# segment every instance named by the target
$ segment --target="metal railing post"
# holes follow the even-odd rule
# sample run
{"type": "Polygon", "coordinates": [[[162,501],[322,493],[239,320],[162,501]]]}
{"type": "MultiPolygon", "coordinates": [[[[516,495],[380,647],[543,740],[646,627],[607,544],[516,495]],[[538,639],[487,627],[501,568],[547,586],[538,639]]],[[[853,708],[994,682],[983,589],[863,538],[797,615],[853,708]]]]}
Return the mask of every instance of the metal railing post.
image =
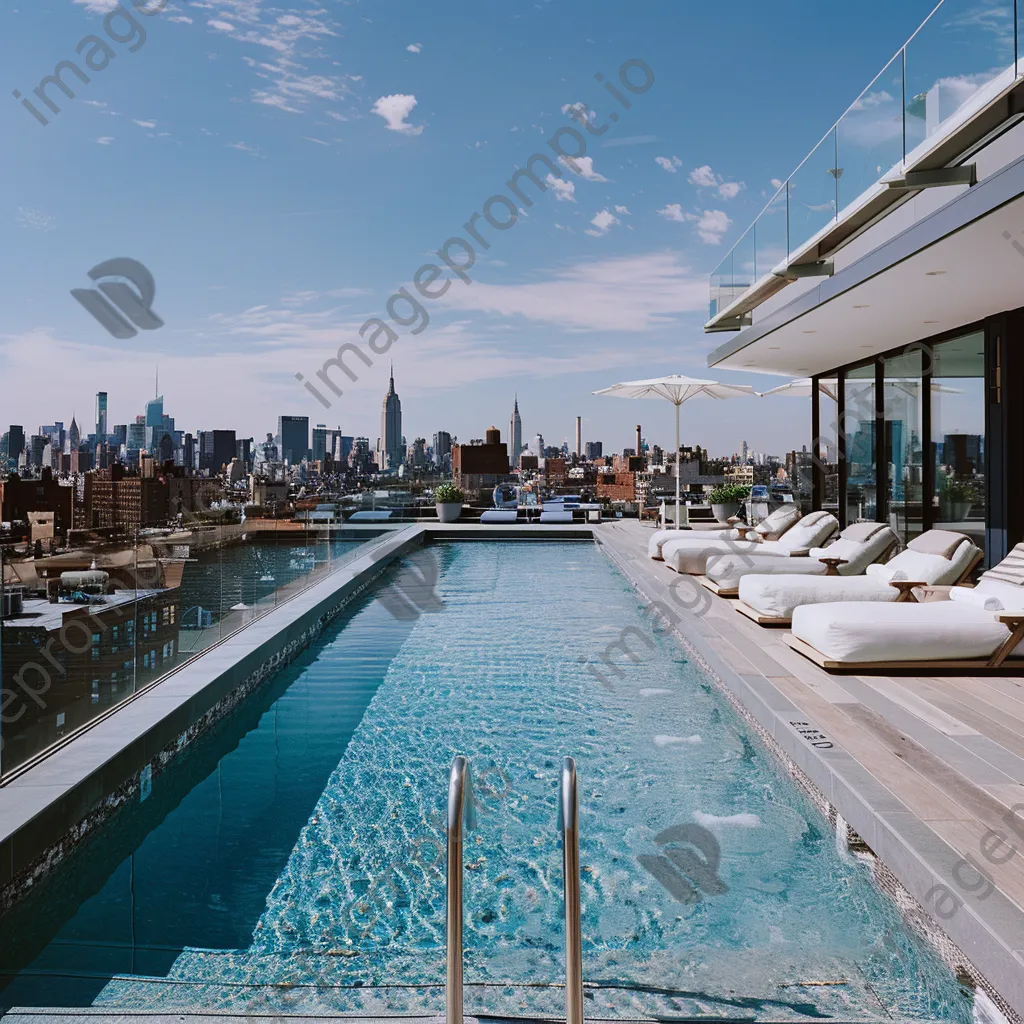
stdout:
{"type": "Polygon", "coordinates": [[[447,921],[446,1024],[463,1024],[463,872],[462,835],[464,818],[468,829],[473,825],[472,789],[468,761],[464,756],[457,756],[452,765],[448,795],[447,838],[447,921]]]}
{"type": "Polygon", "coordinates": [[[561,777],[561,824],[563,847],[563,861],[566,957],[566,1024],[583,1024],[582,945],[581,941],[579,843],[577,783],[575,760],[571,757],[565,757],[561,777]]]}

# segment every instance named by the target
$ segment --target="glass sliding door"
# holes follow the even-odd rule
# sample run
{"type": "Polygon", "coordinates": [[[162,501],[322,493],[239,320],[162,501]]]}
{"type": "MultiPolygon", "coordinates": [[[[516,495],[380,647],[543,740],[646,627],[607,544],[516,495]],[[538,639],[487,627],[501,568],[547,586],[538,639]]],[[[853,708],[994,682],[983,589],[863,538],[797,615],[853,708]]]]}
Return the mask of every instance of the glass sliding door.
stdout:
{"type": "Polygon", "coordinates": [[[905,545],[923,530],[923,486],[924,482],[923,429],[924,414],[923,373],[926,360],[920,347],[884,359],[883,370],[883,399],[884,417],[883,464],[886,493],[885,507],[890,524],[905,545]]]}
{"type": "Polygon", "coordinates": [[[841,427],[845,440],[846,490],[847,510],[846,523],[853,523],[859,520],[875,520],[877,512],[876,436],[875,361],[845,373],[845,410],[841,427]]]}
{"type": "Polygon", "coordinates": [[[968,533],[982,549],[985,545],[986,490],[985,479],[985,352],[984,333],[980,331],[934,345],[931,380],[931,456],[933,471],[931,502],[932,522],[935,527],[968,533]]]}

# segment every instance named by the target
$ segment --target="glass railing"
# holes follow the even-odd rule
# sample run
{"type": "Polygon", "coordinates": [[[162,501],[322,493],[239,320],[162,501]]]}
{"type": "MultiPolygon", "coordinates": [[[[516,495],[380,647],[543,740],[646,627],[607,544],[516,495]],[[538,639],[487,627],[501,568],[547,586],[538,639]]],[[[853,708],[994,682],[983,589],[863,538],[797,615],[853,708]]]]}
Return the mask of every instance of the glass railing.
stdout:
{"type": "Polygon", "coordinates": [[[383,530],[339,525],[313,527],[293,521],[270,519],[237,523],[206,523],[186,529],[141,531],[121,541],[98,542],[48,554],[30,538],[0,547],[2,570],[0,589],[0,674],[3,680],[0,713],[0,778],[180,666],[346,564],[387,535],[383,530]]]}
{"type": "Polygon", "coordinates": [[[840,219],[845,209],[857,206],[893,169],[912,167],[940,137],[964,121],[1024,72],[1024,59],[1018,51],[1018,23],[1024,16],[1024,0],[942,0],[909,40],[887,64],[777,190],[772,199],[711,275],[710,317],[714,318],[776,267],[785,263],[814,237],[840,219]]]}

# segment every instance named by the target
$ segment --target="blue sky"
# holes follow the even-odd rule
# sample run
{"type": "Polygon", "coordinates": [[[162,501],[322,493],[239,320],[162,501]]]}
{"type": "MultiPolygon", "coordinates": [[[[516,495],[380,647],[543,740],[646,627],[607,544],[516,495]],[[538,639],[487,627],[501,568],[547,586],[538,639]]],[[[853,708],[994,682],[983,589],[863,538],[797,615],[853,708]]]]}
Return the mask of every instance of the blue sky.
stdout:
{"type": "MultiPolygon", "coordinates": [[[[616,450],[630,444],[637,421],[651,442],[671,443],[671,408],[596,398],[589,393],[612,382],[675,371],[706,377],[708,275],[770,196],[772,178],[784,178],[932,8],[930,0],[706,4],[680,0],[624,4],[557,1],[460,6],[303,0],[172,0],[150,18],[134,12],[146,41],[123,19],[111,22],[124,44],[103,35],[112,0],[14,0],[0,10],[8,94],[0,115],[7,157],[0,166],[5,273],[0,283],[0,422],[36,426],[76,414],[91,429],[94,392],[108,391],[111,424],[131,421],[151,394],[157,363],[167,408],[184,430],[231,428],[259,438],[288,413],[375,438],[392,356],[408,440],[444,428],[468,441],[494,422],[505,434],[514,391],[519,395],[525,433],[561,444],[582,414],[585,436],[616,450]],[[504,231],[486,228],[491,247],[479,255],[470,285],[456,279],[444,296],[426,305],[430,325],[414,336],[408,330],[351,383],[327,411],[294,378],[297,371],[309,378],[370,317],[383,316],[386,302],[492,196],[569,117],[570,104],[621,117],[602,135],[587,138],[587,155],[504,231]],[[153,272],[162,329],[113,340],[70,296],[95,264],[118,255],[139,259],[153,272]],[[28,95],[88,34],[98,34],[117,55],[85,85],[70,77],[76,95],[43,127],[9,92],[28,95]],[[629,58],[645,61],[655,81],[626,111],[593,76],[613,81],[629,58]]],[[[746,438],[755,449],[781,452],[809,438],[805,402],[692,405],[684,414],[684,440],[730,453],[746,438]]],[[[777,379],[718,375],[764,388],[777,379]]]]}

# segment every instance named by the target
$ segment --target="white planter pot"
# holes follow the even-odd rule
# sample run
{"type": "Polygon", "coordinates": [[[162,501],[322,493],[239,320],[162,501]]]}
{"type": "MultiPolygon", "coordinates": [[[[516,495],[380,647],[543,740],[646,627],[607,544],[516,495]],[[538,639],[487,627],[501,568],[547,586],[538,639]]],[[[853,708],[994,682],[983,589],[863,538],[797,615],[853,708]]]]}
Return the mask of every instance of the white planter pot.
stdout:
{"type": "Polygon", "coordinates": [[[737,515],[740,509],[740,503],[736,502],[729,502],[725,503],[716,503],[711,505],[712,513],[718,522],[723,523],[727,523],[730,518],[737,515]]]}
{"type": "Polygon", "coordinates": [[[438,518],[441,523],[451,523],[457,521],[462,511],[462,502],[452,502],[446,503],[436,502],[435,507],[438,518]]]}

